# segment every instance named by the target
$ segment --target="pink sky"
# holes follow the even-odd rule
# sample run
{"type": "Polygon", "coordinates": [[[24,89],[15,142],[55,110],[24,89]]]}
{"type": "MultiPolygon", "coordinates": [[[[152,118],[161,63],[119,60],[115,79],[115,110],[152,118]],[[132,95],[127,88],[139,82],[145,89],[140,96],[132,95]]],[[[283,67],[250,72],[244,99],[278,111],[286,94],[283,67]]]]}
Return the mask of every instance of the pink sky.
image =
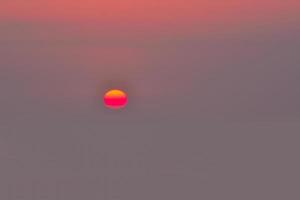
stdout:
{"type": "Polygon", "coordinates": [[[0,13],[0,19],[28,20],[31,21],[50,21],[54,22],[61,21],[69,21],[87,23],[93,21],[97,22],[129,24],[138,23],[150,25],[167,24],[185,25],[183,24],[197,25],[207,22],[215,22],[220,23],[228,21],[239,21],[245,22],[249,20],[265,20],[276,19],[298,14],[300,4],[298,0],[287,0],[283,1],[277,0],[220,0],[216,1],[206,0],[166,0],[162,1],[146,0],[117,0],[113,1],[109,0],[79,0],[75,1],[71,0],[58,0],[54,1],[46,0],[26,0],[10,0],[1,2],[0,13]]]}
{"type": "MultiPolygon", "coordinates": [[[[125,87],[132,87],[139,96],[138,102],[164,102],[169,105],[168,97],[172,97],[179,102],[185,101],[185,95],[189,96],[199,87],[208,94],[200,99],[206,98],[207,102],[216,101],[213,107],[228,108],[217,101],[221,98],[214,98],[214,91],[219,90],[223,99],[228,94],[222,94],[224,89],[214,88],[223,86],[221,79],[227,80],[229,86],[235,75],[251,69],[252,62],[271,62],[269,57],[260,57],[268,51],[281,51],[273,47],[275,42],[287,41],[292,43],[289,34],[294,34],[294,27],[298,27],[300,6],[300,0],[287,0],[283,1],[275,0],[171,0],[158,1],[148,0],[79,0],[75,1],[67,0],[7,0],[1,2],[0,11],[0,25],[1,32],[0,42],[7,45],[4,49],[2,62],[7,71],[16,71],[17,76],[24,80],[21,86],[27,88],[29,96],[37,96],[44,101],[70,101],[68,104],[88,105],[88,103],[98,90],[105,90],[110,82],[119,83],[125,87]],[[221,76],[215,80],[221,85],[212,86],[204,81],[213,80],[215,76],[221,76]],[[228,78],[226,70],[232,70],[228,78]],[[178,90],[186,94],[178,94],[178,90]],[[81,104],[76,101],[84,101],[81,104]]],[[[252,77],[248,78],[243,87],[236,86],[231,89],[242,90],[246,87],[252,87],[252,77]]],[[[273,54],[287,57],[286,60],[294,60],[289,57],[291,53],[287,51],[273,54]]],[[[228,104],[235,100],[229,93],[227,99],[228,104]]],[[[266,71],[270,71],[274,64],[267,63],[266,71]]],[[[261,95],[250,95],[255,100],[259,101],[261,95]]],[[[255,66],[259,75],[261,71],[260,63],[255,66]]],[[[257,75],[259,80],[263,84],[265,79],[257,75]]],[[[269,86],[273,90],[273,83],[269,86]]],[[[282,76],[281,72],[278,77],[282,76]]]]}

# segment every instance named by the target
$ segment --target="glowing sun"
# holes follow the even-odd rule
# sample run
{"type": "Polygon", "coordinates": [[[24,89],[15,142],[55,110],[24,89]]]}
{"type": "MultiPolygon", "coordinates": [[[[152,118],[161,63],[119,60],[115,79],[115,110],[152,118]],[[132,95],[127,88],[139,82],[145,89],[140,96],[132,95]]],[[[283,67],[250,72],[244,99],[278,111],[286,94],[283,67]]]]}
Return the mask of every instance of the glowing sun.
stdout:
{"type": "Polygon", "coordinates": [[[127,103],[128,99],[127,98],[127,94],[121,90],[115,89],[114,89],[106,92],[103,98],[105,106],[112,109],[120,109],[125,107],[127,103]]]}

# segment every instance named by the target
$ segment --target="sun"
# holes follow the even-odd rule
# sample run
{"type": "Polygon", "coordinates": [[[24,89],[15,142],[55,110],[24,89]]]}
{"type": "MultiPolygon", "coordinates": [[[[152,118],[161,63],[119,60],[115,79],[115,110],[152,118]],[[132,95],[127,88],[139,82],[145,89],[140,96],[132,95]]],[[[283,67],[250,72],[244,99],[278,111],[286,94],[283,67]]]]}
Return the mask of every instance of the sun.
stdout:
{"type": "Polygon", "coordinates": [[[128,101],[127,95],[124,91],[117,89],[112,89],[108,91],[104,94],[103,100],[105,105],[105,106],[111,109],[119,109],[123,108],[127,105],[127,101],[128,101]]]}

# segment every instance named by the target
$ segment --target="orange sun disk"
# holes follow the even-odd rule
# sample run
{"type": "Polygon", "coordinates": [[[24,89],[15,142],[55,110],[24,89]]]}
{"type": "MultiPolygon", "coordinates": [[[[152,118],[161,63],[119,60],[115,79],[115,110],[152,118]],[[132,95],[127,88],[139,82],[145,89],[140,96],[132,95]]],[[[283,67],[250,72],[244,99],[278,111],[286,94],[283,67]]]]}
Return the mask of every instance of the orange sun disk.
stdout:
{"type": "Polygon", "coordinates": [[[104,103],[106,107],[113,109],[120,109],[125,107],[127,103],[127,97],[126,93],[120,90],[115,89],[113,90],[109,90],[109,91],[105,93],[104,98],[104,103]]]}

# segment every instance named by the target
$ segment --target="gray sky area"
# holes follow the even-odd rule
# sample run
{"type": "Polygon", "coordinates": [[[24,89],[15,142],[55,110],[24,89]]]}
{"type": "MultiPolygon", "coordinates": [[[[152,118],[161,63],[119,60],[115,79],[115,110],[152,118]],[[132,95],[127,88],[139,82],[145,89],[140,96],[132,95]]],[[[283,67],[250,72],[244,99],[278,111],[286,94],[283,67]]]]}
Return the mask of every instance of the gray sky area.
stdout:
{"type": "Polygon", "coordinates": [[[252,19],[236,21],[225,20],[221,22],[209,21],[188,24],[178,21],[179,25],[154,24],[120,23],[91,22],[87,24],[43,19],[39,21],[0,16],[0,200],[191,200],[195,199],[216,200],[222,199],[229,200],[300,200],[300,162],[299,158],[300,124],[300,16],[290,11],[291,15],[283,14],[270,18],[259,15],[252,19]],[[102,96],[108,88],[121,88],[128,93],[129,103],[125,110],[111,111],[103,107],[102,96]]]}

